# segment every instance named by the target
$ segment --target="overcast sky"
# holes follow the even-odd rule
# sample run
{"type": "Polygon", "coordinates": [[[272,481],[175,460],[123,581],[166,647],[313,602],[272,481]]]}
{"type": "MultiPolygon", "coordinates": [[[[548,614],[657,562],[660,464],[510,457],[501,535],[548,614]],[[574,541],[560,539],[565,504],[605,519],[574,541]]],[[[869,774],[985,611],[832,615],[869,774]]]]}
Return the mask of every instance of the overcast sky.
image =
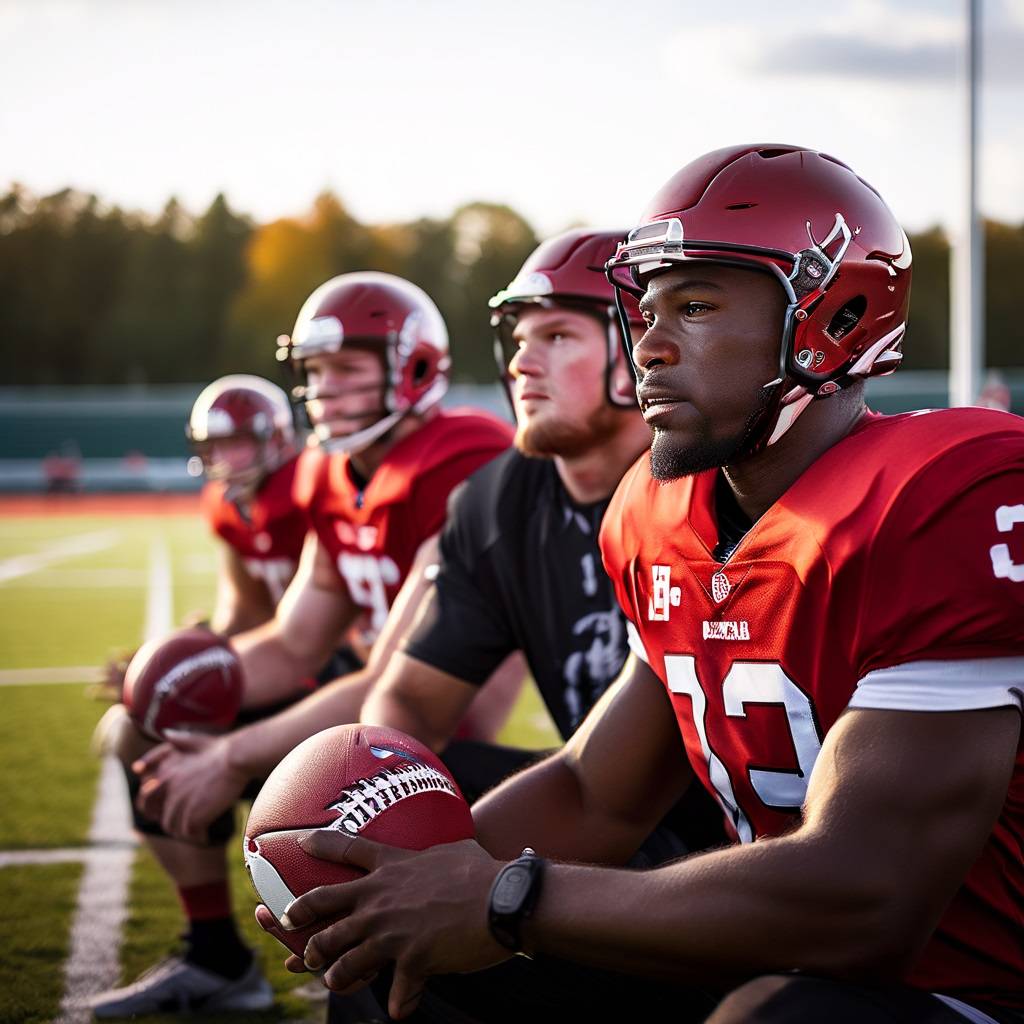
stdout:
{"type": "MultiPolygon", "coordinates": [[[[662,180],[700,152],[740,141],[796,142],[830,151],[875,184],[910,230],[951,219],[962,175],[964,0],[835,0],[819,5],[743,0],[591,0],[587,2],[452,0],[0,0],[0,184],[18,180],[37,192],[73,185],[129,207],[155,210],[172,194],[197,211],[222,189],[236,207],[264,220],[305,211],[318,191],[333,187],[359,218],[376,223],[447,213],[473,199],[510,203],[545,233],[575,222],[629,226],[662,180]]],[[[989,215],[1024,221],[1024,0],[986,0],[982,202],[989,215]]]]}

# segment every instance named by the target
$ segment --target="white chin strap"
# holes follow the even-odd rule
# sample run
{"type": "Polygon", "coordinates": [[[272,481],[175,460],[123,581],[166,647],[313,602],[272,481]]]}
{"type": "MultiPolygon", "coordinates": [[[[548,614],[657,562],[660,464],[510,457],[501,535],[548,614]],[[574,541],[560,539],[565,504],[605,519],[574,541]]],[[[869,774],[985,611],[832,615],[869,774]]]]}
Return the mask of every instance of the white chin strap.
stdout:
{"type": "Polygon", "coordinates": [[[328,424],[319,424],[313,429],[321,448],[332,454],[339,453],[358,454],[380,438],[413,409],[404,410],[392,412],[368,427],[350,434],[338,436],[332,435],[328,424]]]}
{"type": "Polygon", "coordinates": [[[350,434],[338,436],[331,435],[329,424],[320,424],[313,429],[321,448],[330,453],[340,453],[357,454],[378,440],[407,415],[421,413],[437,403],[447,391],[448,383],[447,378],[439,377],[420,398],[415,404],[403,410],[397,410],[387,415],[370,426],[350,434]]]}

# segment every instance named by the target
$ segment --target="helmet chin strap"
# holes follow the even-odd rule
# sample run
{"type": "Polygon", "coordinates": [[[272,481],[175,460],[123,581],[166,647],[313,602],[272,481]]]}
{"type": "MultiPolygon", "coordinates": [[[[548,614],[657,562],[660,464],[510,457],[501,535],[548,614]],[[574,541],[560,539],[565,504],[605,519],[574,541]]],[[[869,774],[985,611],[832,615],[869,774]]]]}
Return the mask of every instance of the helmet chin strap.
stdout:
{"type": "Polygon", "coordinates": [[[447,390],[447,381],[440,376],[413,405],[392,412],[368,427],[345,436],[332,436],[326,424],[320,424],[313,428],[320,447],[332,454],[338,453],[357,454],[363,451],[384,435],[407,415],[420,413],[438,403],[447,390]]]}
{"type": "Polygon", "coordinates": [[[364,429],[342,436],[332,436],[328,424],[319,424],[313,429],[321,448],[332,454],[339,453],[358,454],[378,440],[391,429],[406,415],[412,411],[411,407],[404,410],[399,410],[391,413],[364,429]]]}

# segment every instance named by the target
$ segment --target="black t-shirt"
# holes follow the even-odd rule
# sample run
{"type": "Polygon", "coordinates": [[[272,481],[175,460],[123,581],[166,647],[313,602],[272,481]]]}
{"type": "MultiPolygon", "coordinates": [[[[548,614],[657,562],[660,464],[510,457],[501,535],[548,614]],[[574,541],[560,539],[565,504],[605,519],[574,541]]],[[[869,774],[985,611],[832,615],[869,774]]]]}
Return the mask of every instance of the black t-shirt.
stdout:
{"type": "Polygon", "coordinates": [[[450,495],[447,523],[441,538],[441,561],[433,594],[405,649],[411,656],[470,683],[482,685],[509,653],[521,649],[562,738],[568,738],[621,669],[627,655],[625,623],[599,555],[598,532],[607,501],[582,507],[571,500],[550,460],[528,458],[511,449],[474,474],[450,495]]]}

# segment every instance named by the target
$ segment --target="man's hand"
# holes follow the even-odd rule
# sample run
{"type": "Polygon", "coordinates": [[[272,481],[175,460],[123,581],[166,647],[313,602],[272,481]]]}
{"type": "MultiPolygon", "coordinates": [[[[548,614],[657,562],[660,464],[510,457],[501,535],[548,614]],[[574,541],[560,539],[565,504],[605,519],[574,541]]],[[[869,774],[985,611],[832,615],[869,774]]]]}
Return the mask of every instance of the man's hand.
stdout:
{"type": "MultiPolygon", "coordinates": [[[[412,852],[327,830],[316,830],[300,842],[303,849],[312,856],[361,868],[369,874],[349,883],[318,887],[289,905],[282,925],[298,928],[342,915],[342,919],[318,932],[307,944],[304,961],[292,955],[285,964],[290,971],[324,970],[323,983],[334,992],[347,993],[364,986],[383,968],[394,963],[394,974],[387,1011],[395,1020],[409,1015],[416,1008],[428,976],[479,970],[507,959],[511,954],[491,936],[486,918],[489,890],[502,865],[472,840],[437,846],[421,852],[412,852]]],[[[262,906],[257,909],[257,921],[270,933],[280,936],[282,930],[269,910],[262,906]]]]}
{"type": "Polygon", "coordinates": [[[149,818],[158,818],[167,834],[197,842],[204,841],[208,826],[238,799],[248,781],[248,776],[233,766],[229,757],[229,741],[227,737],[180,731],[167,731],[168,742],[162,743],[134,762],[131,768],[143,778],[136,804],[149,818]]]}
{"type": "Polygon", "coordinates": [[[106,663],[101,670],[97,681],[90,684],[86,690],[86,695],[91,699],[108,702],[115,704],[121,702],[122,698],[124,680],[128,666],[135,654],[135,650],[121,649],[111,654],[106,663]]]}

